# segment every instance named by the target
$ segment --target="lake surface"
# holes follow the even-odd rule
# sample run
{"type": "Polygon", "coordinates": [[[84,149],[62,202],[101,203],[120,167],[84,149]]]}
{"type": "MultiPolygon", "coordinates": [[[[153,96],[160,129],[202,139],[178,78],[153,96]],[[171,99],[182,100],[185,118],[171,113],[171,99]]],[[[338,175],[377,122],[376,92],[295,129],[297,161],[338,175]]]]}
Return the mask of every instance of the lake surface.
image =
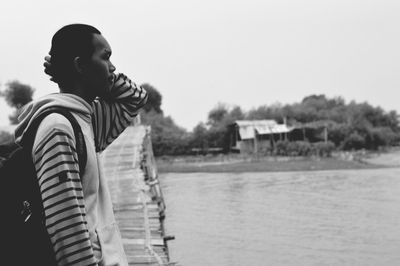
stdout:
{"type": "Polygon", "coordinates": [[[223,265],[336,265],[367,266],[400,265],[400,168],[386,169],[303,172],[257,173],[224,173],[162,174],[160,179],[167,208],[165,223],[167,234],[174,235],[176,239],[168,242],[171,260],[184,266],[223,265]]]}

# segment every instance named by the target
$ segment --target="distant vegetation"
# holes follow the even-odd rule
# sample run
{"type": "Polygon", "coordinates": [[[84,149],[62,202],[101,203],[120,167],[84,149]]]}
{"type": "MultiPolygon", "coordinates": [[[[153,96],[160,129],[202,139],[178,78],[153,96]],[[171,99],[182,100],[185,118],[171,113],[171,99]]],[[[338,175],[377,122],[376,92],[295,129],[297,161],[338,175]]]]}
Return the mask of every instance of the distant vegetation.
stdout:
{"type": "MultiPolygon", "coordinates": [[[[288,126],[297,126],[312,123],[324,124],[327,129],[329,142],[324,144],[316,142],[312,143],[301,141],[290,143],[283,141],[277,143],[274,154],[284,154],[303,155],[319,153],[328,154],[334,150],[357,150],[361,149],[376,150],[382,147],[397,145],[400,141],[399,115],[394,111],[385,112],[382,108],[372,106],[368,103],[357,103],[353,101],[346,103],[342,97],[328,98],[324,95],[309,95],[297,103],[284,105],[280,104],[265,105],[254,108],[246,112],[242,110],[240,106],[229,106],[225,104],[219,103],[208,113],[207,121],[198,123],[190,133],[183,128],[178,126],[170,116],[165,116],[162,107],[162,94],[150,84],[141,85],[150,93],[148,103],[144,108],[141,113],[143,123],[151,125],[152,129],[152,142],[155,155],[179,155],[204,153],[218,151],[229,152],[229,132],[227,126],[237,120],[250,120],[273,119],[280,123],[286,122],[288,126]]],[[[16,123],[20,108],[32,99],[34,89],[28,85],[13,81],[6,84],[5,90],[0,91],[0,96],[4,97],[7,103],[16,109],[9,118],[12,124],[16,123]]],[[[0,132],[0,144],[10,140],[10,134],[0,132]]]]}
{"type": "Polygon", "coordinates": [[[172,118],[169,116],[165,116],[161,107],[162,103],[162,96],[159,91],[149,84],[143,84],[142,86],[149,94],[148,102],[141,114],[142,123],[151,125],[152,135],[152,144],[155,155],[162,155],[166,154],[173,155],[186,153],[189,146],[189,140],[190,134],[187,133],[186,130],[176,125],[172,118]]]}
{"type": "Polygon", "coordinates": [[[317,123],[324,124],[328,130],[328,143],[324,144],[320,143],[296,142],[297,143],[278,142],[276,148],[275,154],[285,154],[291,150],[291,154],[304,155],[319,153],[329,154],[333,150],[357,150],[361,149],[376,150],[382,147],[397,145],[400,140],[400,131],[398,115],[395,110],[387,112],[379,107],[374,107],[367,103],[357,103],[353,101],[346,103],[342,97],[328,98],[324,95],[311,95],[304,98],[300,103],[286,104],[263,105],[245,112],[238,106],[230,107],[219,102],[209,113],[207,121],[198,123],[191,133],[176,125],[171,117],[165,117],[161,108],[162,96],[155,88],[145,83],[144,87],[154,96],[154,101],[150,99],[147,108],[142,115],[144,122],[152,125],[153,134],[152,138],[155,155],[180,155],[211,151],[218,149],[227,152],[229,148],[229,134],[227,126],[237,120],[250,120],[273,119],[280,123],[286,122],[289,126],[296,126],[309,123],[317,123]]]}
{"type": "MultiPolygon", "coordinates": [[[[8,105],[14,109],[13,114],[9,115],[9,119],[11,124],[17,124],[18,120],[17,120],[20,113],[21,107],[32,100],[33,92],[34,94],[34,90],[31,86],[22,83],[16,80],[8,82],[5,86],[5,89],[0,91],[0,97],[3,97],[8,105]]],[[[10,132],[0,131],[0,145],[8,144],[13,142],[13,136],[10,132]]],[[[0,146],[0,154],[8,153],[8,146],[0,146]],[[4,149],[7,150],[7,152],[4,151],[4,149]]]]}
{"type": "Polygon", "coordinates": [[[23,106],[29,102],[32,101],[32,97],[34,93],[34,89],[30,86],[22,83],[16,80],[7,83],[5,90],[0,91],[0,96],[4,98],[6,102],[10,107],[14,108],[14,112],[9,116],[10,124],[18,124],[18,117],[22,106],[23,106]]]}

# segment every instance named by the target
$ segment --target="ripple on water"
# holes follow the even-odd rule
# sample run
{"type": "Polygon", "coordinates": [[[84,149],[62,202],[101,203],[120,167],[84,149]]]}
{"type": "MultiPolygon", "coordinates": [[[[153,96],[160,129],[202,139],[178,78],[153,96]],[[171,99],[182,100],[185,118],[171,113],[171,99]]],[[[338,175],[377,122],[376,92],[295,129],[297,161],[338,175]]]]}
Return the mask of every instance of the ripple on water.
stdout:
{"type": "Polygon", "coordinates": [[[359,170],[304,172],[217,174],[208,173],[182,174],[164,174],[160,179],[167,206],[166,230],[177,237],[169,243],[172,261],[177,261],[186,266],[207,265],[360,265],[400,265],[400,207],[400,169],[379,169],[377,170],[359,170]]]}

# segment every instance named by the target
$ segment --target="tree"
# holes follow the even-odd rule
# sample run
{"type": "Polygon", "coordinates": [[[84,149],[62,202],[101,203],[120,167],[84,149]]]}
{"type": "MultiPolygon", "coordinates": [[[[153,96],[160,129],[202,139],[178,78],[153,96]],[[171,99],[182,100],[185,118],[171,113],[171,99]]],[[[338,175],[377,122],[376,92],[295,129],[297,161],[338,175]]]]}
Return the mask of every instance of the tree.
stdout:
{"type": "Polygon", "coordinates": [[[194,127],[193,131],[190,136],[189,146],[192,148],[198,148],[202,150],[207,150],[209,146],[207,137],[207,133],[208,133],[206,125],[204,123],[200,122],[199,124],[194,127]]]}
{"type": "Polygon", "coordinates": [[[229,124],[233,123],[237,120],[243,120],[245,118],[245,114],[244,113],[240,107],[241,106],[234,106],[229,112],[229,113],[226,120],[228,121],[225,121],[229,124]]]}
{"type": "Polygon", "coordinates": [[[145,112],[149,112],[152,110],[153,110],[157,113],[163,113],[162,109],[161,108],[162,100],[162,96],[158,90],[151,85],[147,83],[143,84],[140,86],[145,89],[147,91],[148,95],[148,99],[146,104],[143,109],[144,109],[145,112]]]}
{"type": "Polygon", "coordinates": [[[232,124],[237,120],[241,120],[245,118],[245,115],[241,108],[238,106],[229,107],[228,105],[222,103],[218,103],[208,114],[208,119],[207,123],[209,126],[205,135],[207,142],[209,148],[221,148],[225,151],[229,151],[230,139],[228,125],[232,124]]]}
{"type": "Polygon", "coordinates": [[[6,89],[0,92],[0,96],[4,97],[7,104],[12,107],[16,109],[13,114],[9,116],[9,119],[12,125],[18,123],[17,117],[20,113],[21,107],[28,103],[28,102],[32,101],[32,97],[35,90],[30,86],[22,83],[16,80],[6,83],[6,89]]]}
{"type": "Polygon", "coordinates": [[[283,108],[281,104],[277,103],[274,104],[269,106],[268,105],[264,105],[257,108],[254,108],[248,112],[247,117],[247,119],[252,120],[259,120],[272,119],[277,121],[283,123],[284,117],[288,116],[287,115],[287,109],[283,108]]]}
{"type": "Polygon", "coordinates": [[[158,90],[149,84],[146,83],[141,86],[148,92],[148,100],[141,113],[142,122],[151,126],[151,136],[154,153],[156,156],[165,155],[175,155],[186,154],[188,147],[189,137],[185,129],[182,128],[175,124],[174,120],[170,116],[165,117],[161,108],[162,100],[162,95],[158,90]]]}
{"type": "Polygon", "coordinates": [[[211,126],[216,126],[220,125],[225,117],[228,113],[228,108],[225,104],[221,103],[218,103],[217,106],[212,109],[208,114],[208,120],[207,124],[208,124],[211,126]]]}
{"type": "MultiPolygon", "coordinates": [[[[394,145],[400,141],[400,135],[399,116],[396,111],[385,112],[382,108],[372,106],[366,102],[362,103],[357,103],[353,101],[347,104],[342,97],[337,97],[329,98],[322,94],[306,96],[299,102],[283,106],[278,103],[270,105],[264,105],[250,110],[245,116],[248,120],[272,119],[279,123],[286,121],[289,126],[299,126],[300,128],[306,124],[314,129],[309,130],[310,135],[310,139],[319,139],[323,129],[327,127],[328,137],[337,147],[347,149],[358,149],[362,148],[371,149],[377,149],[382,146],[394,145]]],[[[209,128],[207,132],[209,147],[215,146],[222,147],[226,146],[224,126],[236,120],[233,110],[230,112],[226,105],[220,104],[209,112],[208,121],[209,128]]]]}
{"type": "Polygon", "coordinates": [[[4,97],[8,105],[15,108],[19,109],[20,108],[29,102],[32,101],[32,97],[34,92],[34,89],[30,86],[19,82],[19,81],[15,80],[14,81],[8,82],[6,85],[6,89],[0,93],[0,95],[4,97]]]}
{"type": "Polygon", "coordinates": [[[154,109],[149,112],[144,112],[142,115],[142,119],[143,123],[151,126],[151,137],[154,153],[156,156],[165,155],[178,155],[185,154],[187,151],[189,137],[185,129],[181,128],[175,124],[172,118],[168,116],[165,118],[163,114],[157,113],[154,109]]]}

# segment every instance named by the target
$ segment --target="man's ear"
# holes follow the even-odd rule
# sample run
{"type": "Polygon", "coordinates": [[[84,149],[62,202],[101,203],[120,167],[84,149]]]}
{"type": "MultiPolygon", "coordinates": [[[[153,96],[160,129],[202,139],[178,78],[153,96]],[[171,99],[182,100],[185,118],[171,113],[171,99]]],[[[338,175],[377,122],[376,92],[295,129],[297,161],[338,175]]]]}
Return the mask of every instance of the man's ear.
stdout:
{"type": "Polygon", "coordinates": [[[82,59],[79,57],[75,57],[74,60],[74,67],[77,72],[77,73],[82,74],[83,72],[83,66],[82,59]]]}

